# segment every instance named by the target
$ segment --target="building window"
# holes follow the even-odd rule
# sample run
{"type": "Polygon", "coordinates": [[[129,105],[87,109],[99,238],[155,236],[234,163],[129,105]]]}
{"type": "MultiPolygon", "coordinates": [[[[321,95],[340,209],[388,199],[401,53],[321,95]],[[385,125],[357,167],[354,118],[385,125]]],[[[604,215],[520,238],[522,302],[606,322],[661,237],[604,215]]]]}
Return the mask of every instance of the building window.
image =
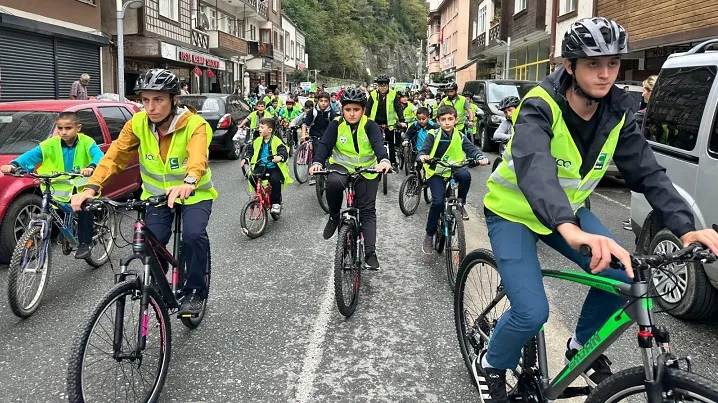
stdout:
{"type": "Polygon", "coordinates": [[[474,20],[472,24],[472,39],[476,39],[478,36],[478,31],[479,33],[478,26],[478,18],[474,20]]]}
{"type": "Polygon", "coordinates": [[[515,0],[514,13],[515,14],[516,14],[526,9],[526,6],[527,0],[515,0]]]}
{"type": "Polygon", "coordinates": [[[275,30],[273,37],[274,40],[273,43],[274,46],[281,47],[281,45],[278,39],[278,34],[275,30]]]}
{"type": "Polygon", "coordinates": [[[268,44],[271,43],[271,35],[269,30],[260,30],[260,42],[268,44]]]}
{"type": "Polygon", "coordinates": [[[551,65],[549,56],[550,52],[550,40],[545,40],[528,46],[520,47],[512,51],[510,56],[509,73],[509,78],[512,79],[522,80],[539,81],[546,77],[550,72],[551,65]]]}
{"type": "Polygon", "coordinates": [[[277,11],[277,0],[272,0],[272,7],[275,12],[277,11]]]}
{"type": "Polygon", "coordinates": [[[561,0],[560,7],[560,13],[558,14],[563,15],[572,12],[576,10],[576,6],[577,0],[561,0]]]}
{"type": "Polygon", "coordinates": [[[484,33],[486,32],[487,12],[487,6],[483,6],[479,12],[478,19],[478,28],[480,33],[484,33]]]}
{"type": "Polygon", "coordinates": [[[250,40],[253,41],[257,41],[256,27],[254,25],[250,24],[250,40]]]}
{"type": "Polygon", "coordinates": [[[296,59],[295,43],[296,42],[292,41],[290,43],[290,57],[296,59]]]}
{"type": "Polygon", "coordinates": [[[177,1],[173,0],[159,0],[159,14],[162,16],[175,21],[179,21],[179,5],[177,1]]]}

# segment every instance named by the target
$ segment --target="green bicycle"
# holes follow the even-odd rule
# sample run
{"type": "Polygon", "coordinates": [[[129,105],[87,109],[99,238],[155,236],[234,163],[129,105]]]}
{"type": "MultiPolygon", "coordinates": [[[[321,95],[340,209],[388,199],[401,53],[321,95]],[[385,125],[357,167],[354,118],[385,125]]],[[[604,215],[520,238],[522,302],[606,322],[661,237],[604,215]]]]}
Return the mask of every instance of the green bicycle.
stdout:
{"type": "MultiPolygon", "coordinates": [[[[674,253],[631,257],[635,275],[632,284],[625,283],[612,279],[577,271],[542,270],[543,276],[574,282],[626,297],[629,302],[614,314],[589,340],[584,346],[552,380],[549,376],[545,337],[543,329],[524,346],[521,359],[516,369],[507,372],[507,386],[510,399],[514,401],[541,403],[578,396],[587,396],[586,403],[609,403],[621,401],[645,401],[650,403],[685,402],[718,402],[718,383],[692,373],[690,357],[678,358],[670,352],[668,329],[654,325],[652,298],[654,291],[649,286],[653,272],[659,271],[670,276],[673,272],[663,267],[675,263],[688,261],[707,263],[714,262],[717,257],[701,245],[692,245],[674,253]],[[643,365],[621,371],[608,378],[595,387],[573,387],[569,386],[635,322],[639,325],[638,344],[643,356],[643,365]]],[[[487,346],[500,317],[510,307],[491,250],[479,249],[468,254],[459,268],[455,297],[455,323],[462,355],[474,382],[477,376],[473,368],[479,354],[487,346]]],[[[586,245],[580,249],[582,254],[590,256],[590,248],[586,245]]],[[[620,264],[614,260],[612,267],[619,268],[620,264]]]]}

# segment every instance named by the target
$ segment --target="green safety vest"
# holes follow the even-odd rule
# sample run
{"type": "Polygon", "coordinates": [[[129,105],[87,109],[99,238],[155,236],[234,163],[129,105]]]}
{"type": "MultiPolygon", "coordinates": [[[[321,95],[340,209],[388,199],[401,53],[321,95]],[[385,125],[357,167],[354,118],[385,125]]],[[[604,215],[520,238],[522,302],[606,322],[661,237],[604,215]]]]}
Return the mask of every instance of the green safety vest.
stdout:
{"type": "MultiPolygon", "coordinates": [[[[393,90],[389,90],[386,97],[386,107],[387,123],[389,127],[393,127],[398,120],[398,116],[394,108],[394,101],[396,97],[397,93],[393,90]]],[[[373,90],[370,94],[372,98],[373,102],[372,109],[370,113],[370,119],[375,120],[376,115],[378,108],[378,90],[373,90]]]]}
{"type": "MultiPolygon", "coordinates": [[[[449,146],[441,159],[445,162],[454,164],[462,162],[467,159],[462,146],[463,140],[463,134],[456,128],[454,128],[449,146]]],[[[446,178],[451,177],[451,169],[437,165],[436,169],[432,169],[428,164],[423,164],[427,179],[436,174],[446,178]]],[[[434,137],[434,142],[429,157],[434,158],[436,152],[442,136],[442,129],[433,129],[428,131],[428,134],[432,134],[434,137]]]]}
{"type": "MultiPolygon", "coordinates": [[[[42,152],[42,163],[37,169],[37,174],[47,175],[52,173],[79,171],[87,167],[91,162],[90,148],[96,143],[92,138],[79,132],[76,142],[73,163],[73,167],[65,167],[60,136],[54,136],[41,142],[39,145],[42,152]]],[[[78,191],[82,191],[82,187],[88,183],[88,178],[80,178],[72,179],[59,177],[52,180],[53,197],[60,202],[68,202],[76,186],[78,191]]]]}
{"type": "Polygon", "coordinates": [[[440,103],[436,107],[433,113],[433,116],[436,120],[437,116],[438,110],[441,105],[447,105],[455,107],[457,111],[457,121],[456,128],[463,132],[465,122],[467,118],[466,113],[466,105],[467,99],[461,95],[457,95],[456,99],[452,102],[448,97],[444,97],[440,103]]]}
{"type": "MultiPolygon", "coordinates": [[[[141,199],[145,200],[151,196],[164,195],[166,188],[183,185],[186,174],[186,166],[188,158],[187,145],[192,135],[201,125],[205,125],[207,133],[207,150],[212,138],[212,129],[202,117],[196,114],[191,115],[185,127],[173,133],[169,150],[166,156],[166,162],[163,162],[160,153],[159,142],[150,129],[146,111],[140,111],[132,117],[132,128],[134,135],[138,137],[140,143],[138,150],[142,183],[142,190],[141,199]]],[[[176,201],[187,205],[191,205],[206,200],[214,200],[217,196],[211,177],[211,171],[208,166],[206,172],[195,185],[195,194],[182,201],[176,201]]]]}
{"type": "MultiPolygon", "coordinates": [[[[512,116],[515,123],[523,102],[529,98],[541,98],[550,106],[552,113],[552,125],[551,154],[557,161],[557,174],[559,182],[566,194],[574,213],[581,207],[605,174],[616,148],[620,132],[625,120],[625,114],[620,121],[610,132],[592,169],[585,177],[581,177],[580,170],[582,158],[563,119],[561,109],[551,96],[539,85],[528,92],[512,116]]],[[[553,232],[538,220],[528,202],[518,186],[511,154],[512,137],[508,144],[501,163],[487,181],[488,193],[483,201],[487,208],[507,220],[523,224],[536,233],[546,235],[553,232]]]]}
{"type": "MultiPolygon", "coordinates": [[[[250,162],[253,167],[257,162],[262,145],[263,137],[260,136],[253,140],[253,155],[250,162]]],[[[284,188],[289,184],[294,182],[290,177],[286,161],[278,163],[275,163],[279,168],[283,175],[284,179],[283,183],[282,188],[284,188]]],[[[282,140],[278,137],[273,134],[270,140],[271,142],[271,154],[277,154],[279,145],[283,144],[282,140]]],[[[248,184],[250,191],[254,191],[251,184],[248,180],[248,184]]]]}
{"type": "MultiPolygon", "coordinates": [[[[337,140],[329,160],[329,164],[338,164],[346,168],[348,171],[353,172],[358,168],[369,168],[377,164],[377,158],[367,134],[365,130],[365,126],[368,120],[367,116],[362,116],[357,129],[357,138],[359,142],[358,146],[359,152],[357,153],[350,125],[341,116],[334,120],[341,121],[337,130],[337,140]]],[[[375,179],[379,175],[371,173],[361,173],[366,179],[375,179]]]]}
{"type": "Polygon", "coordinates": [[[409,124],[413,122],[416,118],[414,112],[414,105],[410,102],[408,102],[405,107],[403,112],[405,123],[409,124]]]}
{"type": "MultiPolygon", "coordinates": [[[[256,129],[258,126],[260,118],[259,119],[258,112],[256,111],[252,111],[248,117],[249,120],[250,118],[250,129],[256,129]]],[[[263,114],[262,118],[272,118],[274,117],[272,113],[267,109],[265,109],[264,116],[263,114]]]]}

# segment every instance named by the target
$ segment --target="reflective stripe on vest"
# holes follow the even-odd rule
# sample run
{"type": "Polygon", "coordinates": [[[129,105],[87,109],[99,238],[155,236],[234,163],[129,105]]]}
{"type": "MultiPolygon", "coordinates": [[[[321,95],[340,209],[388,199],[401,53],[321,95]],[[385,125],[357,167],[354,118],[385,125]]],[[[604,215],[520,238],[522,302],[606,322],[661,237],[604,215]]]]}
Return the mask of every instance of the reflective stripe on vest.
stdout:
{"type": "MultiPolygon", "coordinates": [[[[329,164],[340,164],[352,173],[358,168],[369,168],[377,164],[377,159],[367,134],[365,130],[365,126],[368,120],[367,116],[362,116],[357,129],[357,136],[359,153],[357,153],[351,128],[347,122],[342,120],[337,129],[337,140],[329,160],[329,164]]],[[[365,178],[370,179],[376,178],[378,174],[362,173],[365,178]]]]}
{"type": "MultiPolygon", "coordinates": [[[[257,162],[262,147],[263,137],[259,136],[253,142],[253,155],[250,162],[253,167],[257,162]]],[[[284,180],[282,188],[284,188],[289,184],[293,183],[292,177],[290,177],[286,161],[283,162],[275,163],[278,166],[284,177],[284,180]]],[[[282,140],[277,136],[273,135],[271,139],[270,138],[271,144],[271,154],[277,155],[278,151],[278,147],[283,144],[282,140]]],[[[250,187],[250,191],[253,190],[251,186],[251,181],[247,181],[250,187]]]]}
{"type": "MultiPolygon", "coordinates": [[[[559,183],[565,192],[574,213],[581,207],[605,174],[616,147],[621,129],[625,120],[625,113],[620,121],[610,132],[591,170],[585,177],[581,177],[580,170],[583,161],[580,153],[573,140],[564,120],[559,106],[542,87],[538,86],[529,91],[522,101],[528,98],[541,98],[550,106],[552,113],[552,125],[551,154],[557,161],[557,175],[559,183]],[[564,162],[559,165],[559,160],[564,162]]],[[[524,224],[534,232],[540,234],[550,234],[552,231],[541,223],[518,186],[511,150],[513,140],[512,136],[503,155],[503,160],[487,181],[488,192],[484,200],[485,206],[498,215],[510,221],[524,224]]],[[[514,123],[520,111],[522,104],[514,111],[514,123]]]]}
{"type": "MultiPolygon", "coordinates": [[[[78,133],[74,153],[73,166],[69,167],[65,167],[61,141],[60,136],[54,136],[40,143],[40,147],[42,152],[42,163],[37,169],[38,174],[49,174],[63,172],[79,171],[87,167],[91,162],[90,149],[95,142],[92,138],[81,133],[78,133]]],[[[53,197],[57,200],[63,202],[68,202],[76,186],[80,192],[83,186],[87,184],[88,178],[69,179],[60,177],[52,180],[53,197]]]]}
{"type": "Polygon", "coordinates": [[[448,97],[444,97],[442,101],[438,104],[436,109],[433,114],[434,118],[438,118],[437,117],[438,110],[441,105],[447,105],[452,106],[456,109],[457,113],[457,123],[456,125],[459,130],[463,130],[463,128],[467,118],[466,113],[466,103],[467,101],[465,97],[461,95],[457,95],[457,96],[453,102],[448,97]]]}
{"type": "MultiPolygon", "coordinates": [[[[397,122],[398,116],[394,108],[394,101],[397,94],[394,90],[390,90],[387,94],[385,100],[386,104],[386,108],[387,126],[393,126],[397,122]]],[[[370,114],[370,119],[375,120],[378,107],[378,90],[374,90],[370,93],[373,101],[372,108],[370,114]]]]}
{"type": "MultiPolygon", "coordinates": [[[[449,163],[458,163],[463,162],[466,158],[462,145],[463,140],[463,136],[457,128],[454,128],[451,138],[449,146],[442,157],[441,156],[442,161],[449,163]]],[[[451,169],[437,165],[436,169],[432,169],[428,164],[424,164],[424,167],[427,179],[436,174],[448,178],[451,174],[451,169]]],[[[442,136],[443,131],[440,129],[433,129],[428,132],[434,136],[434,142],[429,157],[434,158],[436,152],[442,136]]]]}
{"type": "MultiPolygon", "coordinates": [[[[191,136],[201,125],[205,124],[207,135],[207,146],[208,148],[212,137],[212,129],[200,115],[193,114],[189,117],[186,126],[172,133],[171,143],[164,162],[160,156],[159,143],[150,129],[146,112],[142,111],[132,117],[132,131],[138,138],[140,142],[138,150],[143,191],[140,199],[144,200],[154,195],[164,195],[167,188],[182,185],[186,176],[186,166],[188,158],[187,145],[191,136]]],[[[195,187],[195,194],[181,202],[187,206],[205,200],[214,200],[217,196],[211,177],[211,171],[208,166],[205,174],[201,177],[195,187]]]]}

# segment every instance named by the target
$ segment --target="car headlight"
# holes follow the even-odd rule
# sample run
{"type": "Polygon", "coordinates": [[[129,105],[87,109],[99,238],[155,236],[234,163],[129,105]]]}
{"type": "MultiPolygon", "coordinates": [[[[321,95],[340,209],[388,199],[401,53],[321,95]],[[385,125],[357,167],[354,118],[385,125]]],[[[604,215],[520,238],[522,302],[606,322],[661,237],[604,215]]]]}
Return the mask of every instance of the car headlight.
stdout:
{"type": "Polygon", "coordinates": [[[502,123],[505,119],[505,117],[504,116],[496,115],[491,115],[491,117],[490,118],[492,123],[498,124],[502,123]]]}

